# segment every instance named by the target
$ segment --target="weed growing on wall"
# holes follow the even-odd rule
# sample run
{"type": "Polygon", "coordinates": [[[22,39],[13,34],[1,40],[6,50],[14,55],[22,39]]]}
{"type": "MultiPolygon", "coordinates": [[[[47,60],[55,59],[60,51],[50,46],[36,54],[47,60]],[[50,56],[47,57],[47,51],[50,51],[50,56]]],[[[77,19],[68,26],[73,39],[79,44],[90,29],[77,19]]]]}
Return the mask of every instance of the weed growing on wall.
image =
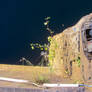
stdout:
{"type": "MultiPolygon", "coordinates": [[[[47,41],[49,42],[47,44],[45,43],[45,44],[40,44],[40,43],[32,43],[30,45],[32,50],[34,50],[36,48],[40,49],[42,51],[48,54],[47,55],[45,54],[43,55],[45,58],[49,58],[49,60],[55,56],[55,52],[52,50],[49,51],[49,45],[50,45],[50,43],[54,42],[54,40],[53,40],[53,33],[55,32],[51,30],[49,26],[50,21],[51,17],[47,17],[45,18],[44,26],[45,26],[47,32],[48,31],[50,35],[48,37],[47,41]],[[50,53],[50,54],[49,53],[50,53]],[[49,55],[48,55],[49,54],[49,55]],[[53,56],[53,57],[52,56],[53,56]]],[[[46,61],[45,63],[47,63],[46,65],[50,65],[49,62],[46,61]]]]}
{"type": "Polygon", "coordinates": [[[77,61],[78,67],[80,67],[80,57],[78,57],[76,61],[77,61]]]}

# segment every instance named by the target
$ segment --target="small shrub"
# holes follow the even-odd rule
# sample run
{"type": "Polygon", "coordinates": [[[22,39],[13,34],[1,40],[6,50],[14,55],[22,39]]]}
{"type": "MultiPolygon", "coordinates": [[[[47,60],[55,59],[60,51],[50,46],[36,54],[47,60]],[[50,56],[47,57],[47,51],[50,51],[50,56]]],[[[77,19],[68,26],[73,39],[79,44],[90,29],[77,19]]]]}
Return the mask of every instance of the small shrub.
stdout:
{"type": "Polygon", "coordinates": [[[81,80],[76,80],[75,79],[74,84],[83,84],[85,83],[81,80]]]}
{"type": "Polygon", "coordinates": [[[39,84],[48,83],[49,81],[49,80],[48,76],[45,76],[39,75],[35,80],[36,83],[39,84]]]}
{"type": "MultiPolygon", "coordinates": [[[[36,48],[39,49],[44,52],[47,53],[47,54],[42,55],[44,59],[44,62],[40,62],[40,64],[39,65],[43,65],[44,66],[44,63],[45,63],[46,66],[50,65],[49,66],[52,65],[50,61],[53,61],[54,56],[55,57],[55,50],[49,50],[49,47],[52,42],[55,45],[55,47],[57,47],[57,43],[54,40],[53,38],[54,31],[50,28],[50,19],[51,19],[51,17],[47,17],[45,18],[45,22],[44,22],[45,29],[49,34],[47,41],[48,43],[45,43],[45,44],[40,44],[40,43],[32,43],[30,44],[32,50],[34,50],[36,48]],[[49,60],[51,60],[49,61],[49,60]],[[50,63],[50,64],[49,64],[50,63]]],[[[52,66],[51,67],[52,67],[52,66]]]]}

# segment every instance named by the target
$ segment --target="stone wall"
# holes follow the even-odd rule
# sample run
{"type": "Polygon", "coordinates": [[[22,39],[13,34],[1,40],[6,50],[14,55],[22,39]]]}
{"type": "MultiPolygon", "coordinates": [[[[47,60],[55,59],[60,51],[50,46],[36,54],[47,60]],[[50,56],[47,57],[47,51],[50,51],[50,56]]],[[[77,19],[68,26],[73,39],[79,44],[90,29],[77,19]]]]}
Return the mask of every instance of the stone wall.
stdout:
{"type": "Polygon", "coordinates": [[[80,44],[83,43],[82,36],[81,38],[82,34],[82,31],[86,31],[82,29],[87,26],[84,26],[84,24],[88,24],[90,28],[92,25],[91,26],[92,22],[91,20],[92,18],[92,14],[88,14],[90,15],[87,15],[81,18],[77,24],[64,30],[64,31],[60,33],[55,35],[53,38],[53,39],[50,44],[49,53],[49,58],[50,56],[49,60],[51,64],[52,65],[54,70],[63,76],[64,76],[65,71],[67,71],[69,76],[73,75],[74,71],[73,73],[73,64],[77,63],[77,61],[78,57],[82,58],[81,61],[82,59],[81,63],[80,68],[78,67],[77,69],[77,65],[75,68],[77,72],[77,70],[81,72],[79,73],[82,77],[83,77],[81,73],[85,74],[83,73],[85,73],[89,72],[87,71],[83,72],[81,68],[83,64],[84,64],[85,67],[83,68],[87,68],[88,66],[87,67],[85,66],[89,63],[88,62],[89,61],[83,53],[84,53],[83,50],[83,45],[80,44]],[[84,61],[83,62],[83,58],[86,58],[85,60],[87,61],[84,61]],[[84,62],[87,62],[87,63],[86,63],[84,62]]]}

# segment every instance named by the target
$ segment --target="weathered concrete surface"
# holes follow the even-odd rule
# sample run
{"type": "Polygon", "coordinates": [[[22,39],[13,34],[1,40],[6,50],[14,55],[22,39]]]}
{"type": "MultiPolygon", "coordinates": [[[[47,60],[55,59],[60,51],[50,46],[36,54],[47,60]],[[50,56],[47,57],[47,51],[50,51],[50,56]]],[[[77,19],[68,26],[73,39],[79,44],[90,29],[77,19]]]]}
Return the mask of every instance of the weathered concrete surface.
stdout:
{"type": "MultiPolygon", "coordinates": [[[[52,41],[50,45],[49,54],[49,60],[53,67],[53,69],[57,70],[58,74],[60,74],[60,70],[61,72],[62,70],[61,75],[64,76],[64,72],[67,71],[68,71],[68,75],[71,76],[75,74],[73,73],[78,73],[76,74],[81,76],[80,77],[79,79],[82,79],[82,77],[84,81],[88,82],[92,82],[92,48],[91,48],[92,46],[88,44],[90,42],[92,45],[92,39],[90,40],[87,39],[92,38],[92,35],[89,36],[89,32],[92,33],[91,31],[92,27],[92,13],[90,14],[85,16],[81,18],[77,24],[64,30],[63,32],[54,36],[52,41]],[[73,67],[79,57],[80,57],[81,61],[81,63],[80,68],[74,67],[76,68],[76,72],[73,72],[73,67]],[[51,58],[52,56],[52,60],[51,58]]],[[[77,78],[80,76],[76,76],[77,78]]]]}

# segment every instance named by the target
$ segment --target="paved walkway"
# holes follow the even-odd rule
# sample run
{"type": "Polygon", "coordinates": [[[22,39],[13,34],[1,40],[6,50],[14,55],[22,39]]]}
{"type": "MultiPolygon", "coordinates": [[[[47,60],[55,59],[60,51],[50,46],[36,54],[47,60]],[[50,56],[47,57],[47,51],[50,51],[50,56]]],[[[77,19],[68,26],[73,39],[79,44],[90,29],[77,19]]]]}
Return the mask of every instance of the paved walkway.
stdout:
{"type": "Polygon", "coordinates": [[[0,92],[86,92],[85,89],[86,88],[80,87],[74,87],[76,88],[72,87],[66,88],[65,87],[59,88],[55,88],[45,89],[41,89],[37,88],[39,89],[35,88],[37,89],[27,88],[18,88],[4,87],[0,87],[0,92]]]}

